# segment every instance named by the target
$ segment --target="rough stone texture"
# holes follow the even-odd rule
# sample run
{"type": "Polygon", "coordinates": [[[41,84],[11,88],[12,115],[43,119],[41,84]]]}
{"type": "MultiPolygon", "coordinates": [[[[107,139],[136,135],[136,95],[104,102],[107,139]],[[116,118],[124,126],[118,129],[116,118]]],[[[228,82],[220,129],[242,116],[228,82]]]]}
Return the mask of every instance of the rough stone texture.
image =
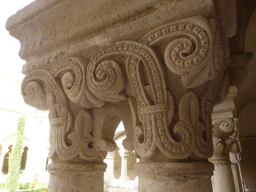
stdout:
{"type": "Polygon", "coordinates": [[[213,164],[214,162],[214,175],[212,179],[213,191],[215,192],[236,191],[234,181],[233,174],[231,168],[231,162],[227,160],[219,160],[215,161],[211,161],[213,164]]]}
{"type": "Polygon", "coordinates": [[[110,187],[109,192],[135,192],[133,190],[125,189],[117,189],[111,188],[110,187]]]}
{"type": "Polygon", "coordinates": [[[212,116],[213,124],[213,147],[214,145],[213,156],[208,160],[213,163],[215,167],[214,174],[212,179],[213,185],[213,191],[215,192],[238,191],[238,192],[243,190],[243,185],[241,175],[240,169],[234,169],[232,170],[231,166],[230,155],[234,156],[232,163],[234,167],[239,167],[239,153],[241,149],[240,142],[238,136],[239,129],[238,128],[238,118],[234,118],[234,112],[235,108],[234,99],[236,96],[238,91],[236,87],[231,86],[228,94],[226,99],[220,104],[214,107],[212,116]]]}
{"type": "Polygon", "coordinates": [[[14,37],[18,38],[21,43],[20,57],[27,60],[22,72],[26,75],[22,83],[22,94],[26,103],[40,110],[49,110],[50,130],[50,147],[48,157],[52,162],[49,166],[50,177],[49,191],[63,190],[76,191],[102,191],[103,181],[103,167],[90,169],[91,165],[102,165],[108,151],[115,151],[117,147],[113,139],[118,124],[123,121],[127,137],[123,142],[125,150],[134,150],[140,161],[136,166],[140,192],[149,191],[212,191],[210,178],[213,170],[213,164],[206,162],[213,152],[212,139],[212,124],[211,115],[214,105],[223,101],[228,92],[229,82],[227,67],[229,60],[228,38],[235,33],[236,22],[232,1],[190,0],[157,1],[153,0],[83,1],[79,0],[63,1],[48,1],[36,1],[10,18],[7,23],[7,28],[14,37]],[[76,177],[84,179],[82,184],[72,182],[76,177]],[[225,11],[230,2],[231,8],[227,15],[225,11]],[[81,174],[77,169],[83,167],[81,174]]]}
{"type": "Polygon", "coordinates": [[[103,191],[103,180],[104,172],[106,169],[106,164],[66,164],[63,163],[59,164],[49,164],[48,167],[48,171],[51,173],[48,188],[49,191],[56,192],[80,192],[87,191],[96,192],[103,191]]]}
{"type": "Polygon", "coordinates": [[[206,162],[171,162],[167,163],[136,163],[136,170],[139,177],[139,191],[144,192],[157,192],[155,191],[162,192],[171,191],[175,192],[182,191],[199,192],[212,191],[211,180],[212,172],[214,168],[213,164],[206,162]]]}

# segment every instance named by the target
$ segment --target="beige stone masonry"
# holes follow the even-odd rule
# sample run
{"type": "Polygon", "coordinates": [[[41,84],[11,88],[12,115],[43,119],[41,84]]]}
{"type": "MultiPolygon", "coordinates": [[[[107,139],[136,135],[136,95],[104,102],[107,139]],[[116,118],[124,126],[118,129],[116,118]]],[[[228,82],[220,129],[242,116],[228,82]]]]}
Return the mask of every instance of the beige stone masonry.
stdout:
{"type": "MultiPolygon", "coordinates": [[[[200,192],[212,192],[211,181],[213,166],[207,159],[211,157],[213,152],[212,137],[212,122],[211,115],[213,107],[224,100],[229,90],[229,80],[227,70],[229,59],[228,38],[235,33],[236,20],[233,10],[235,4],[231,1],[203,0],[157,0],[104,0],[85,1],[81,0],[56,1],[38,0],[18,12],[8,20],[6,26],[12,36],[18,39],[21,44],[20,57],[27,61],[22,70],[26,76],[22,82],[21,91],[26,103],[40,110],[49,110],[50,130],[50,147],[48,157],[51,161],[47,168],[50,173],[49,191],[103,192],[103,176],[106,168],[103,161],[108,152],[116,151],[117,146],[113,139],[115,131],[121,120],[124,125],[126,137],[122,144],[127,151],[134,150],[140,162],[135,165],[139,179],[139,192],[163,192],[167,191],[200,192]],[[229,12],[225,12],[229,4],[229,12]]],[[[123,169],[123,177],[128,176],[123,169]]],[[[123,162],[127,158],[124,153],[123,162]]]]}
{"type": "Polygon", "coordinates": [[[214,192],[224,192],[228,191],[241,192],[243,191],[243,186],[242,179],[239,162],[240,160],[239,154],[241,150],[241,145],[238,136],[239,132],[238,127],[238,119],[234,115],[235,109],[235,105],[234,100],[237,95],[238,90],[235,86],[231,86],[228,94],[226,99],[220,104],[214,107],[212,115],[213,125],[213,147],[214,145],[213,156],[208,160],[213,163],[215,168],[214,173],[212,180],[214,192]]]}

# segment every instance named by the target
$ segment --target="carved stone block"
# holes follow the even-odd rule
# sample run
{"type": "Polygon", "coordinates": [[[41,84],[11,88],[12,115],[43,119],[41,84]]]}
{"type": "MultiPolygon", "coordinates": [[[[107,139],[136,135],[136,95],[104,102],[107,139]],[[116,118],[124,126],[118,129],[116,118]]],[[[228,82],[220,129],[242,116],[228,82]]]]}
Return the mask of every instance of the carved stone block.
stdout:
{"type": "MultiPolygon", "coordinates": [[[[49,118],[51,126],[50,137],[50,147],[48,157],[53,160],[49,167],[55,167],[56,175],[50,168],[51,175],[50,190],[55,192],[57,184],[62,182],[59,175],[66,166],[70,166],[70,174],[76,171],[79,166],[101,163],[106,156],[107,151],[116,151],[116,145],[113,139],[115,131],[119,123],[123,121],[127,137],[123,143],[126,150],[135,150],[136,155],[140,158],[142,163],[153,161],[167,163],[173,161],[205,161],[212,156],[212,125],[211,114],[214,106],[225,98],[229,87],[229,80],[226,70],[228,59],[226,26],[224,26],[218,15],[218,11],[222,11],[221,3],[210,0],[158,1],[154,0],[128,1],[123,0],[113,1],[56,1],[36,1],[20,12],[10,18],[7,23],[7,28],[13,36],[18,38],[21,43],[20,56],[27,61],[22,71],[26,76],[22,83],[22,94],[26,103],[40,110],[49,110],[49,118]]],[[[207,180],[204,186],[208,186],[209,182],[208,176],[212,174],[212,168],[206,169],[207,180]]],[[[232,33],[233,25],[230,26],[228,35],[232,33]]],[[[73,177],[64,179],[69,184],[73,177]]],[[[86,175],[89,170],[85,169],[82,175],[86,175]]],[[[202,163],[199,167],[212,165],[202,163]]],[[[149,182],[143,176],[144,184],[149,182]]],[[[179,168],[182,172],[184,164],[179,168]]],[[[160,185],[151,189],[161,188],[160,185]]]]}

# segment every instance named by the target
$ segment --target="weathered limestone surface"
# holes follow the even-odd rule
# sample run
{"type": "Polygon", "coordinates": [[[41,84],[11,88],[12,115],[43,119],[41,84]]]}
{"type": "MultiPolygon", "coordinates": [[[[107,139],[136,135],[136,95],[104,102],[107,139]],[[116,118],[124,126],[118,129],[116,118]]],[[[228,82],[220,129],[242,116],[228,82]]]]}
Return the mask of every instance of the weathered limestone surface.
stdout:
{"type": "Polygon", "coordinates": [[[211,191],[212,187],[211,180],[212,172],[214,168],[213,164],[206,162],[189,162],[185,163],[175,162],[167,162],[163,163],[153,162],[151,163],[140,163],[136,164],[136,167],[139,178],[139,191],[144,192],[144,191],[149,192],[153,192],[157,191],[161,192],[168,191],[183,191],[200,192],[211,191]]]}
{"type": "Polygon", "coordinates": [[[69,192],[92,191],[103,191],[103,175],[106,169],[106,164],[89,164],[91,163],[80,165],[82,164],[73,164],[62,163],[58,164],[52,165],[51,164],[48,166],[48,170],[51,175],[50,174],[49,184],[48,186],[51,191],[62,192],[69,192]]]}
{"type": "Polygon", "coordinates": [[[238,135],[238,118],[235,118],[234,115],[235,108],[234,99],[236,96],[238,91],[236,87],[231,86],[229,92],[226,99],[220,104],[214,107],[212,115],[213,125],[213,147],[214,145],[213,156],[208,160],[213,163],[215,168],[214,173],[212,180],[214,192],[219,192],[234,191],[238,192],[243,190],[242,183],[241,173],[239,169],[239,163],[235,156],[239,156],[240,149],[238,135]],[[232,168],[230,158],[231,152],[233,157],[233,171],[232,168]]]}
{"type": "Polygon", "coordinates": [[[176,0],[166,1],[147,0],[89,1],[75,0],[65,1],[47,0],[34,2],[10,18],[7,23],[7,30],[21,42],[20,57],[26,60],[22,73],[26,74],[22,84],[22,94],[26,103],[41,110],[48,110],[51,127],[50,136],[50,146],[48,158],[52,160],[48,168],[51,175],[48,191],[76,191],[99,192],[103,190],[103,173],[106,167],[103,161],[108,151],[116,151],[116,145],[113,139],[115,131],[120,121],[123,121],[127,138],[122,142],[126,150],[134,150],[141,163],[136,164],[140,192],[149,191],[182,191],[187,192],[212,191],[211,180],[213,165],[206,160],[213,155],[211,114],[214,106],[224,100],[229,88],[229,81],[226,69],[229,62],[228,38],[235,33],[236,24],[233,12],[234,1],[192,0],[176,0]]]}

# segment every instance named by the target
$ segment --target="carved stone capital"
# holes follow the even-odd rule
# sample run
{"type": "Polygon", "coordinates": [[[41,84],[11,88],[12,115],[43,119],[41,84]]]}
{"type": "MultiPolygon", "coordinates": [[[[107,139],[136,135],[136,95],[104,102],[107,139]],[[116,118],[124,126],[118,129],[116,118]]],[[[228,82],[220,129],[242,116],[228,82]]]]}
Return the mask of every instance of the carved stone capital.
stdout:
{"type": "MultiPolygon", "coordinates": [[[[138,168],[141,183],[139,191],[153,192],[158,191],[200,191],[211,190],[210,177],[214,166],[206,161],[213,153],[211,116],[214,106],[222,102],[228,93],[229,81],[227,70],[229,59],[228,37],[235,33],[235,24],[227,22],[226,17],[223,13],[226,1],[202,0],[179,0],[175,1],[157,0],[122,0],[114,1],[110,0],[98,1],[60,1],[52,0],[48,6],[48,1],[35,1],[30,6],[9,19],[6,29],[21,42],[20,56],[27,61],[22,70],[26,76],[22,84],[22,94],[26,103],[41,110],[49,110],[50,128],[50,146],[48,158],[52,159],[54,167],[58,163],[74,164],[75,168],[79,163],[88,165],[102,162],[108,151],[116,151],[117,146],[113,139],[115,131],[120,122],[123,122],[126,134],[123,144],[126,150],[134,150],[140,161],[138,168]],[[151,172],[157,170],[153,176],[159,183],[151,179],[151,172]],[[183,185],[181,180],[185,180],[188,185],[183,185]]],[[[72,182],[80,182],[85,174],[80,177],[71,170],[72,177],[63,179],[61,175],[55,176],[55,172],[50,170],[53,183],[61,183],[69,191],[81,190],[67,186],[72,182]]],[[[87,177],[85,184],[81,184],[85,191],[102,191],[101,187],[96,189],[90,183],[91,177],[87,177]],[[84,185],[92,186],[91,190],[84,185]]],[[[57,184],[50,191],[66,190],[57,184]]],[[[56,171],[65,172],[65,166],[56,167],[56,171]]],[[[220,138],[232,149],[232,142],[220,138]]],[[[102,184],[102,176],[92,178],[102,184]]],[[[226,130],[228,126],[224,125],[222,129],[226,130]]],[[[127,171],[123,170],[123,179],[127,171]]]]}
{"type": "MultiPolygon", "coordinates": [[[[139,156],[143,158],[152,158],[160,151],[168,158],[172,159],[199,158],[208,158],[212,155],[211,121],[210,116],[213,106],[217,102],[216,98],[221,99],[220,93],[227,88],[228,82],[227,75],[225,71],[226,67],[223,61],[218,24],[214,18],[208,19],[203,16],[194,16],[160,26],[144,35],[139,41],[133,41],[121,40],[104,46],[94,53],[89,60],[79,57],[72,57],[51,65],[51,69],[35,69],[26,76],[22,84],[22,93],[26,103],[39,109],[48,110],[51,126],[49,158],[59,157],[64,160],[71,160],[78,156],[84,159],[91,159],[104,156],[103,151],[114,151],[116,146],[113,140],[113,134],[119,122],[123,120],[127,135],[127,139],[123,142],[127,150],[135,149],[139,156]],[[175,74],[181,75],[181,83],[174,81],[175,74]],[[180,91],[176,91],[176,86],[180,86],[180,91]],[[200,85],[200,89],[196,88],[200,85]]],[[[225,130],[227,125],[222,124],[225,130]]]]}
{"type": "Polygon", "coordinates": [[[24,79],[21,86],[22,94],[26,103],[38,109],[49,109],[50,131],[50,138],[49,136],[50,146],[48,156],[50,159],[59,158],[65,160],[71,160],[78,156],[83,159],[87,159],[88,160],[98,158],[104,159],[106,153],[97,150],[94,144],[95,140],[95,137],[93,133],[93,119],[92,112],[86,109],[80,108],[76,114],[72,113],[70,109],[68,98],[72,101],[79,93],[79,89],[83,89],[81,85],[83,81],[81,80],[82,76],[79,70],[82,70],[82,64],[80,58],[70,59],[62,62],[48,71],[48,70],[37,69],[28,74],[24,79]],[[75,76],[75,80],[73,75],[73,73],[75,76]]]}
{"type": "Polygon", "coordinates": [[[113,152],[108,152],[106,158],[107,159],[114,159],[116,151],[115,153],[115,151],[113,152]]]}
{"type": "Polygon", "coordinates": [[[236,95],[238,90],[234,87],[230,87],[229,93],[227,97],[222,103],[218,105],[214,108],[212,116],[213,120],[213,138],[214,154],[211,160],[218,158],[222,159],[223,158],[229,160],[229,153],[239,153],[240,151],[240,147],[238,135],[238,118],[234,118],[233,112],[235,111],[234,99],[236,95]]]}
{"type": "Polygon", "coordinates": [[[129,156],[130,152],[128,151],[120,151],[120,156],[127,157],[129,156]]]}

